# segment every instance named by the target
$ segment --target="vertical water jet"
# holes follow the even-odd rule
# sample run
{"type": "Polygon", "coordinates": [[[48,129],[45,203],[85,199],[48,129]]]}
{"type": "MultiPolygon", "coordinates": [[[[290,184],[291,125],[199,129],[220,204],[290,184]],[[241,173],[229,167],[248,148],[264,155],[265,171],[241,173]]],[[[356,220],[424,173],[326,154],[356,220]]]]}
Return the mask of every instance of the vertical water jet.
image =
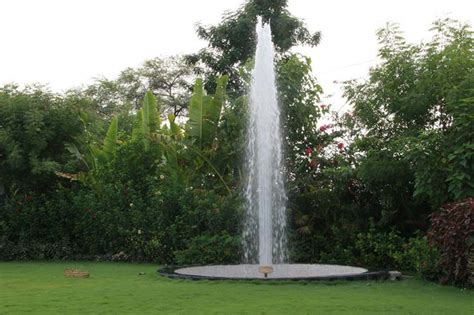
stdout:
{"type": "Polygon", "coordinates": [[[245,163],[246,179],[245,191],[246,205],[246,213],[243,236],[245,260],[248,263],[257,263],[261,265],[268,265],[282,263],[286,261],[286,204],[287,198],[284,186],[283,173],[282,133],[280,127],[280,110],[278,106],[274,59],[275,50],[272,40],[270,25],[262,22],[259,17],[256,27],[257,43],[249,94],[249,111],[247,127],[247,142],[245,163]]]}

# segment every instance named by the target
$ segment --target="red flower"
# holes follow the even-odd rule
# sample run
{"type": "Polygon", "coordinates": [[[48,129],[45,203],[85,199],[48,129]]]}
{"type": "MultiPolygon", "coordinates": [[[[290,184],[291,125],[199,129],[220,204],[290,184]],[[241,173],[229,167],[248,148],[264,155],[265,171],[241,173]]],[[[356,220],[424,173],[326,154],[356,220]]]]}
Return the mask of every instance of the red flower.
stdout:
{"type": "Polygon", "coordinates": [[[342,143],[338,143],[337,145],[340,150],[342,150],[344,148],[344,144],[342,143]]]}
{"type": "Polygon", "coordinates": [[[25,198],[26,201],[31,201],[33,199],[32,195],[26,195],[25,198]]]}
{"type": "Polygon", "coordinates": [[[322,108],[320,109],[325,110],[327,107],[327,105],[323,104],[319,106],[322,108]]]}
{"type": "Polygon", "coordinates": [[[320,127],[320,131],[323,132],[324,132],[328,129],[332,127],[329,123],[328,125],[323,125],[320,127]]]}
{"type": "Polygon", "coordinates": [[[311,147],[307,147],[305,150],[305,154],[308,156],[310,156],[311,155],[313,151],[311,147]]]}

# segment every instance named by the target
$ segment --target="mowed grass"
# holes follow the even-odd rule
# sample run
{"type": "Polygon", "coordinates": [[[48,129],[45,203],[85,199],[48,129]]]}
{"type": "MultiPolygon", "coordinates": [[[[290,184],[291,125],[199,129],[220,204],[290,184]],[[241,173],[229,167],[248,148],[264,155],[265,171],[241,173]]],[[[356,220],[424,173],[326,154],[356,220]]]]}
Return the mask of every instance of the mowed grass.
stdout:
{"type": "Polygon", "coordinates": [[[132,314],[161,313],[204,314],[214,313],[291,314],[301,313],[315,314],[474,314],[474,293],[456,288],[437,285],[432,283],[414,280],[395,282],[354,282],[320,283],[283,282],[269,283],[259,282],[174,280],[161,277],[156,272],[158,266],[149,264],[103,263],[81,262],[48,262],[42,263],[0,262],[0,314],[34,313],[61,314],[109,313],[113,314],[134,313],[132,314]],[[89,271],[92,276],[87,279],[66,278],[63,274],[66,268],[75,268],[89,271]]]}

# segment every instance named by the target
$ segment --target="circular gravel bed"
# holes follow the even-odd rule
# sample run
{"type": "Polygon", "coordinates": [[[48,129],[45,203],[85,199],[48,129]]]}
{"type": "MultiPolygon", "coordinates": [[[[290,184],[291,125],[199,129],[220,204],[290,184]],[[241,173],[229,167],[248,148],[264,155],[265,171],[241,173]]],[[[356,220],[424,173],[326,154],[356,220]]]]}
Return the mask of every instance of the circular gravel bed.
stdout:
{"type": "Polygon", "coordinates": [[[311,264],[282,264],[272,265],[274,272],[268,274],[267,279],[265,279],[264,274],[259,272],[260,265],[242,264],[240,265],[218,265],[200,266],[177,268],[168,267],[160,270],[160,274],[170,277],[175,278],[208,279],[226,279],[243,280],[248,279],[283,280],[330,280],[345,279],[349,280],[368,279],[376,279],[386,277],[387,272],[370,272],[366,269],[358,267],[335,265],[311,264]]]}

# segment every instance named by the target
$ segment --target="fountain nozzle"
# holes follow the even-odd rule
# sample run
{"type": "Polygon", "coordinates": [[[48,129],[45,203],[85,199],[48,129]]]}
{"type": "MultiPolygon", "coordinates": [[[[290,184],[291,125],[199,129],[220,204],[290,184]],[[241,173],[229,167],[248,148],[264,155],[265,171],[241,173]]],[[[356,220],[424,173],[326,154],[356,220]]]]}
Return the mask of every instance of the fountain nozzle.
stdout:
{"type": "Polygon", "coordinates": [[[274,267],[266,265],[268,266],[260,266],[259,268],[259,272],[264,274],[264,277],[267,278],[269,274],[273,272],[273,268],[274,267]]]}

